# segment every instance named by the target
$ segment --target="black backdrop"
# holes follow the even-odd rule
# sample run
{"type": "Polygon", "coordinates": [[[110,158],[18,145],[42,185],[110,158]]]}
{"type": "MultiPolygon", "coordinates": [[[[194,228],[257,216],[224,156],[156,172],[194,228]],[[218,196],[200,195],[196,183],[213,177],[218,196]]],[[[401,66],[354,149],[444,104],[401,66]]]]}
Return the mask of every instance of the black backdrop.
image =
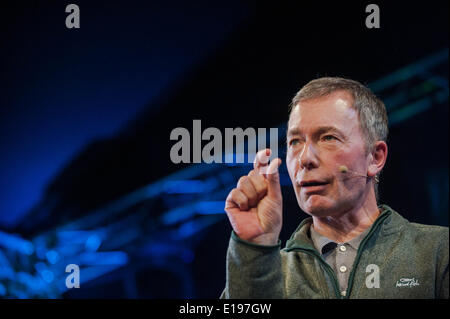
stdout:
{"type": "MultiPolygon", "coordinates": [[[[94,137],[48,180],[39,200],[14,226],[4,227],[6,232],[19,234],[28,239],[77,219],[120,197],[188,166],[170,162],[169,153],[173,143],[168,138],[174,127],[184,127],[191,131],[193,119],[201,119],[203,128],[216,127],[223,131],[227,127],[276,127],[287,120],[289,102],[299,88],[313,78],[326,75],[348,77],[368,84],[448,47],[448,2],[429,2],[425,5],[408,2],[377,2],[381,11],[381,29],[365,28],[365,7],[370,3],[345,1],[323,2],[302,1],[281,4],[254,2],[232,3],[227,17],[240,16],[233,29],[214,48],[171,81],[116,133],[108,138],[94,137]]],[[[448,87],[446,99],[432,102],[432,107],[391,127],[388,143],[389,155],[380,186],[381,202],[387,203],[410,220],[430,224],[448,225],[448,87]]],[[[65,4],[36,1],[29,5],[3,5],[2,12],[2,65],[4,69],[1,80],[5,98],[2,107],[3,118],[8,120],[9,102],[28,91],[22,89],[19,79],[30,75],[17,73],[15,66],[18,51],[22,59],[42,59],[33,55],[41,52],[20,50],[22,38],[14,35],[33,34],[33,28],[44,31],[62,18],[58,13],[65,4]],[[40,16],[20,28],[13,28],[25,13],[40,16]]],[[[128,287],[127,267],[116,270],[86,284],[86,288],[67,292],[64,297],[184,297],[178,275],[136,260],[133,289],[128,287]],[[129,288],[136,292],[129,295],[129,288]]],[[[203,230],[191,240],[196,241],[193,260],[187,268],[187,276],[191,276],[190,297],[216,298],[223,288],[225,277],[225,255],[231,228],[225,218],[203,230]]],[[[85,29],[113,20],[128,25],[139,24],[135,27],[145,31],[146,24],[127,16],[128,10],[108,11],[106,3],[79,2],[82,12],[89,9],[79,34],[64,32],[72,44],[83,43],[83,39],[90,31],[85,29]],[[103,14],[93,14],[97,8],[103,14]]],[[[284,225],[281,238],[285,241],[305,215],[297,206],[291,187],[287,184],[283,187],[284,203],[284,225]]],[[[421,79],[440,78],[448,86],[448,57],[446,62],[421,74],[421,79]]],[[[115,2],[115,8],[134,6],[143,11],[164,5],[160,3],[115,2]]],[[[117,48],[126,45],[127,34],[116,38],[111,35],[110,54],[114,55],[117,48]]],[[[174,40],[171,33],[162,31],[158,39],[152,42],[153,47],[174,40]]],[[[135,36],[131,50],[138,50],[148,42],[143,33],[135,36]]],[[[8,154],[7,143],[15,143],[5,128],[2,132],[2,154],[8,154]]],[[[47,39],[51,45],[46,50],[61,50],[62,54],[70,51],[70,46],[61,48],[56,39],[47,39]]],[[[208,10],[213,4],[192,4],[200,14],[210,14],[208,10]]],[[[393,86],[392,90],[409,92],[406,79],[393,86]]],[[[200,27],[207,29],[224,22],[211,18],[200,27]]],[[[84,65],[79,72],[86,72],[85,82],[89,85],[89,66],[84,65]]],[[[17,125],[32,115],[25,110],[17,125]]],[[[178,33],[183,35],[183,26],[173,22],[178,33]]],[[[42,75],[30,69],[32,75],[38,82],[42,75]]],[[[58,117],[50,110],[47,116],[58,122],[58,117]]],[[[172,61],[160,56],[162,66],[172,61]]],[[[177,2],[171,3],[173,12],[177,11],[177,2]]],[[[117,81],[138,81],[119,77],[117,81]]],[[[46,152],[48,145],[42,145],[42,153],[46,152]]],[[[155,29],[156,21],[147,26],[155,29]]],[[[94,102],[91,107],[94,115],[96,106],[94,102]]],[[[157,208],[147,213],[158,214],[157,208]]],[[[122,29],[116,24],[115,33],[122,29]]],[[[41,32],[39,38],[47,38],[41,32]]],[[[216,35],[211,32],[208,39],[216,35]]]]}

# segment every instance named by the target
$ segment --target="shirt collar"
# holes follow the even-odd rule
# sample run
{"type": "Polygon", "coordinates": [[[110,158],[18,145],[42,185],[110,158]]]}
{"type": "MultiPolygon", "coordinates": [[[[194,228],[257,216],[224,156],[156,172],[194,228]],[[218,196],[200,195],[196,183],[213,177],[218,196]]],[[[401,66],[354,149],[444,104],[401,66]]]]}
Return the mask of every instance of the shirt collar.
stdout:
{"type": "MultiPolygon", "coordinates": [[[[310,226],[310,232],[311,238],[317,250],[322,254],[324,254],[332,248],[334,248],[337,244],[330,239],[320,234],[316,231],[314,229],[312,223],[310,226]],[[335,245],[327,245],[331,243],[335,245]]],[[[349,245],[356,250],[357,250],[361,242],[368,233],[370,229],[370,227],[369,226],[366,230],[356,237],[345,243],[343,244],[347,244],[349,245]]]]}

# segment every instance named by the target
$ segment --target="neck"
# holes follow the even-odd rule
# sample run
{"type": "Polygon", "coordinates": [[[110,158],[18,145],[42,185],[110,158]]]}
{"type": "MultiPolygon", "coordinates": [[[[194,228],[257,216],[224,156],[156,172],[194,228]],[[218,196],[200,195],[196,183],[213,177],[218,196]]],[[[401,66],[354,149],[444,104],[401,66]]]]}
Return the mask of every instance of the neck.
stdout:
{"type": "Polygon", "coordinates": [[[372,225],[379,215],[380,213],[377,206],[374,193],[373,196],[368,196],[369,199],[362,204],[340,214],[320,217],[313,216],[313,226],[315,231],[324,236],[338,243],[345,243],[359,235],[372,225]]]}

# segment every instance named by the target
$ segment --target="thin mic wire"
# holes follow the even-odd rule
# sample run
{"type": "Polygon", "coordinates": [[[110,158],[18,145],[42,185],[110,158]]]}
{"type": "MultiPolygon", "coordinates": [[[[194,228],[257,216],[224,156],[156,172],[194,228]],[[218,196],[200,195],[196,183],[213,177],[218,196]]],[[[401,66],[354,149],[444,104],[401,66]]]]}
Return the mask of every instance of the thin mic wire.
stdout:
{"type": "MultiPolygon", "coordinates": [[[[355,175],[368,178],[369,176],[361,174],[358,173],[353,171],[349,170],[347,166],[343,165],[342,164],[339,168],[339,171],[342,173],[346,173],[350,172],[354,174],[355,175]]],[[[375,182],[378,183],[379,181],[378,177],[379,176],[375,175],[375,182]]]]}

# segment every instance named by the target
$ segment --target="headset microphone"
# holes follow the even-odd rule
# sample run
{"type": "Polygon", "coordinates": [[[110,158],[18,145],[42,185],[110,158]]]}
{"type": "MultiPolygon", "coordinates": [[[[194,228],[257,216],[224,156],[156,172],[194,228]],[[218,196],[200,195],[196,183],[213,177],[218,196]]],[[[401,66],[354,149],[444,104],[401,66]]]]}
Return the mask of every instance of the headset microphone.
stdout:
{"type": "MultiPolygon", "coordinates": [[[[343,165],[342,164],[339,168],[339,170],[340,172],[345,174],[350,172],[351,173],[354,175],[363,177],[368,178],[370,177],[368,175],[364,175],[353,171],[349,170],[347,166],[343,165]]],[[[376,174],[375,178],[375,182],[377,183],[379,182],[378,177],[376,174]]]]}

